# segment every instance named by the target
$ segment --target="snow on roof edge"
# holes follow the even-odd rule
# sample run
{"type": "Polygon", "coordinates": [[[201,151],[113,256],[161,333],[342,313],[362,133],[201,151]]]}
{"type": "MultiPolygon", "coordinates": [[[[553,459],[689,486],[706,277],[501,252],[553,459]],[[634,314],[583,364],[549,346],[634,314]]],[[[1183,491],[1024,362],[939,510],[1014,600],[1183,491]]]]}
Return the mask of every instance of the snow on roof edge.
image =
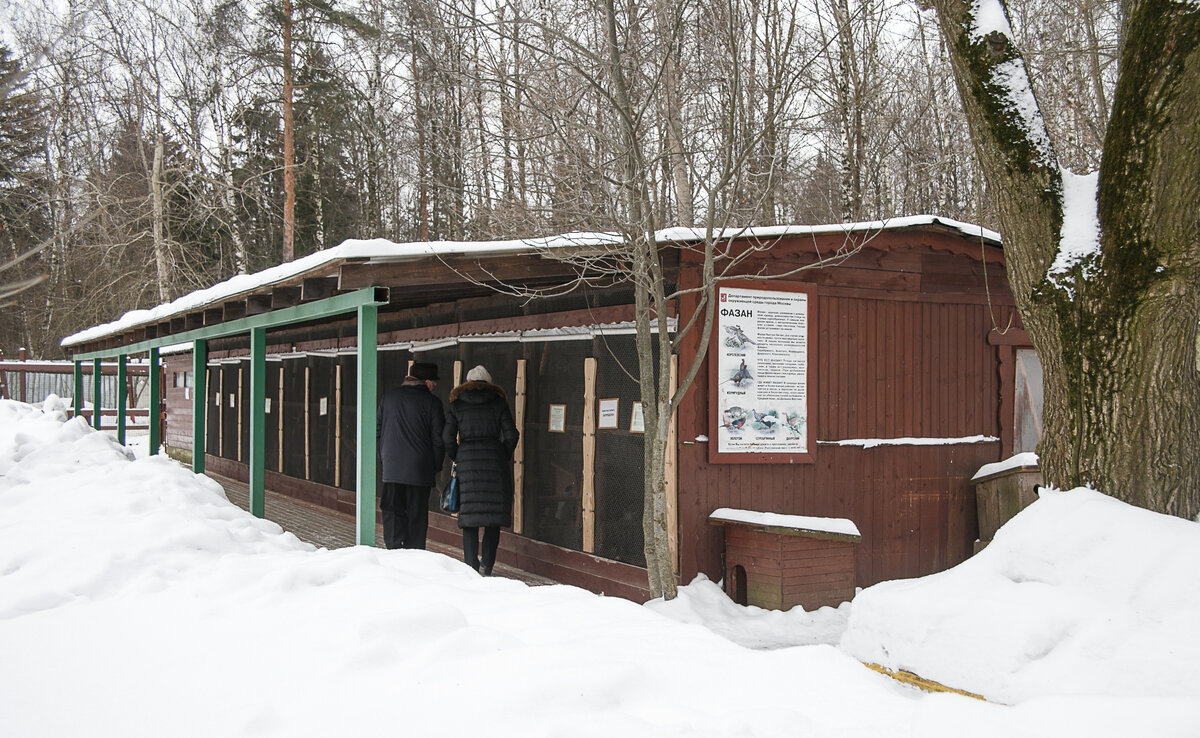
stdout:
{"type": "Polygon", "coordinates": [[[793,515],[728,508],[719,508],[708,515],[710,519],[758,525],[769,527],[811,531],[852,536],[861,536],[859,529],[852,520],[845,518],[829,518],[793,515]]]}
{"type": "MultiPolygon", "coordinates": [[[[158,322],[183,313],[196,310],[232,296],[300,276],[340,259],[362,259],[432,255],[515,252],[588,246],[606,246],[621,243],[620,233],[570,233],[538,238],[480,242],[451,242],[447,241],[395,243],[384,239],[349,239],[334,247],[322,250],[288,263],[277,265],[255,273],[239,275],[147,310],[132,310],[114,321],[93,326],[63,338],[59,345],[67,347],[102,338],[138,326],[158,322]]],[[[891,219],[853,223],[801,226],[797,225],[722,229],[715,232],[716,238],[776,238],[786,236],[901,229],[932,225],[940,225],[958,231],[964,236],[985,238],[998,243],[1002,240],[1000,234],[980,226],[932,215],[918,215],[891,219]]],[[[693,241],[704,237],[706,229],[675,227],[656,232],[656,238],[663,243],[693,241]]]]}

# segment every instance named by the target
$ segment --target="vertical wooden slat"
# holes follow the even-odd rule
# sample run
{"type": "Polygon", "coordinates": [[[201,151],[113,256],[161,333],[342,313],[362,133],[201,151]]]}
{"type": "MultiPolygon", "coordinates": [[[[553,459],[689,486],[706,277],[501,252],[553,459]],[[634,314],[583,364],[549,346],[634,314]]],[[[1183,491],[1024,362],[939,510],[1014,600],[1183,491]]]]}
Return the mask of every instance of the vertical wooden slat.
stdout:
{"type": "Polygon", "coordinates": [[[342,395],[342,365],[338,363],[335,367],[335,399],[334,424],[335,430],[334,453],[334,471],[333,486],[339,487],[341,482],[341,441],[342,395]]]}
{"type": "Polygon", "coordinates": [[[279,371],[278,402],[277,419],[278,417],[278,471],[283,474],[284,444],[284,368],[281,364],[279,371]]]}
{"type": "Polygon", "coordinates": [[[597,362],[595,358],[589,357],[584,360],[584,380],[583,451],[582,495],[583,551],[589,553],[595,552],[595,481],[594,477],[595,463],[595,385],[597,369],[597,362]]]}
{"type": "Polygon", "coordinates": [[[526,406],[526,359],[517,359],[514,405],[515,423],[520,438],[514,451],[514,465],[513,469],[514,479],[513,525],[513,532],[518,535],[523,534],[523,492],[525,429],[524,425],[526,406]]]}
{"type": "Polygon", "coordinates": [[[305,480],[311,479],[310,468],[310,368],[307,364],[307,358],[304,373],[304,458],[305,480]]]}
{"type": "Polygon", "coordinates": [[[457,387],[458,385],[462,383],[463,371],[463,362],[460,360],[454,360],[452,372],[453,374],[453,386],[457,387]]]}

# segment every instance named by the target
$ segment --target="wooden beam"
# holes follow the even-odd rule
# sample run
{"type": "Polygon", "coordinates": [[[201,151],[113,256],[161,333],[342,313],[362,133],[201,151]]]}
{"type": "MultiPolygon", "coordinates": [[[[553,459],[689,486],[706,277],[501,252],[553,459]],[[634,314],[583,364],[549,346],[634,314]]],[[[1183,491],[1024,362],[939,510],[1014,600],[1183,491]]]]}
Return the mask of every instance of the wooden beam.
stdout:
{"type": "Polygon", "coordinates": [[[297,305],[301,302],[301,288],[292,286],[279,286],[274,288],[271,294],[271,310],[289,307],[293,307],[297,305]]]}
{"type": "Polygon", "coordinates": [[[232,320],[237,320],[246,317],[247,313],[247,306],[246,301],[242,300],[229,302],[224,304],[221,309],[223,320],[227,321],[232,320]]]}
{"type": "Polygon", "coordinates": [[[272,308],[272,294],[262,294],[250,295],[245,302],[245,313],[247,317],[258,315],[269,312],[272,308]]]}
{"type": "Polygon", "coordinates": [[[317,277],[313,278],[307,278],[303,280],[301,288],[301,300],[305,302],[315,300],[328,298],[337,294],[337,289],[338,279],[335,277],[317,277]]]}
{"type": "Polygon", "coordinates": [[[393,284],[408,287],[422,287],[442,285],[457,285],[461,288],[464,280],[474,280],[486,283],[501,281],[517,284],[544,284],[546,280],[557,281],[573,278],[577,272],[572,265],[531,254],[507,254],[483,258],[463,255],[447,256],[439,259],[371,264],[347,264],[341,268],[338,280],[339,289],[348,290],[382,284],[393,284]]]}

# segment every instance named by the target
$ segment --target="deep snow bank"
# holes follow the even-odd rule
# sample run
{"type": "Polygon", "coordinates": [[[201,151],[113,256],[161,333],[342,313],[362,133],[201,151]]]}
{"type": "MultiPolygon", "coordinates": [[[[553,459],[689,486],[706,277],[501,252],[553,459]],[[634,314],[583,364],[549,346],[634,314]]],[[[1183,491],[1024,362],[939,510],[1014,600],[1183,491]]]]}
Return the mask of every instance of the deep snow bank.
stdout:
{"type": "Polygon", "coordinates": [[[1044,695],[1200,696],[1200,524],[1140,509],[1082,487],[1067,492],[1049,491],[1005,525],[986,549],[954,569],[920,579],[885,582],[864,590],[857,596],[839,647],[864,661],[904,670],[1011,705],[1044,695]]]}

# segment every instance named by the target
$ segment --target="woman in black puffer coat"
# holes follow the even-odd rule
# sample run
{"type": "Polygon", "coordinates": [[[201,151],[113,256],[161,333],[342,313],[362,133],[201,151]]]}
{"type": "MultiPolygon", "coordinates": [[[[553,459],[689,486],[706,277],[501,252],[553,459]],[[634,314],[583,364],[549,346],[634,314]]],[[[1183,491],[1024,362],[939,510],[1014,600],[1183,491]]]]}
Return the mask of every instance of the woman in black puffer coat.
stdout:
{"type": "Polygon", "coordinates": [[[459,501],[458,524],[463,533],[464,561],[485,576],[490,575],[495,561],[501,527],[512,525],[513,486],[512,455],[519,437],[504,391],[492,382],[490,375],[483,366],[477,366],[467,373],[467,382],[454,388],[450,395],[450,406],[443,432],[447,454],[455,461],[459,501]],[[479,549],[479,528],[484,528],[482,558],[479,549]]]}

